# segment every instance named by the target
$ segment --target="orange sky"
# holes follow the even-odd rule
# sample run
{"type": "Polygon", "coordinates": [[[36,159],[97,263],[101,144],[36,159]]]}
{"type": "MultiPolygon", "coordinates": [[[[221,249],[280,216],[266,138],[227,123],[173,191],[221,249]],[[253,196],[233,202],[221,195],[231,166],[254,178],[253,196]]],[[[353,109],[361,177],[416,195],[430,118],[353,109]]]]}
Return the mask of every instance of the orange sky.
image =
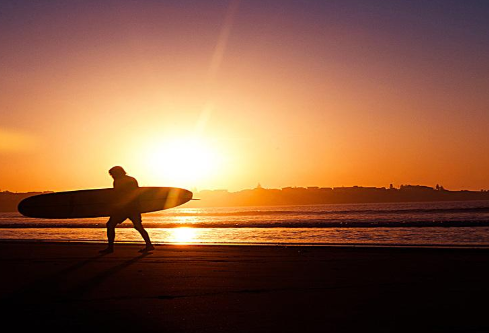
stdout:
{"type": "Polygon", "coordinates": [[[259,182],[265,187],[306,186],[382,186],[406,184],[442,185],[449,189],[489,189],[489,93],[489,40],[488,5],[482,2],[433,1],[429,3],[398,1],[241,1],[183,1],[156,2],[112,1],[86,2],[0,2],[0,191],[66,190],[112,186],[106,170],[115,165],[123,165],[142,185],[235,190],[253,187],[259,182]]]}

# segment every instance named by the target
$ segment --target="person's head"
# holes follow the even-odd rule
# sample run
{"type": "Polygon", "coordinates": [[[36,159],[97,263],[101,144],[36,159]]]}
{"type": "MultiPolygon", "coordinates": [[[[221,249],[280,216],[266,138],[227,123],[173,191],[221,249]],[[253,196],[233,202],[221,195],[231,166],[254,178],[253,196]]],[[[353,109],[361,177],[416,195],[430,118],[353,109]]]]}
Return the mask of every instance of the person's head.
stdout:
{"type": "Polygon", "coordinates": [[[109,170],[109,174],[115,179],[122,177],[127,174],[126,173],[125,170],[120,166],[114,166],[109,170]]]}

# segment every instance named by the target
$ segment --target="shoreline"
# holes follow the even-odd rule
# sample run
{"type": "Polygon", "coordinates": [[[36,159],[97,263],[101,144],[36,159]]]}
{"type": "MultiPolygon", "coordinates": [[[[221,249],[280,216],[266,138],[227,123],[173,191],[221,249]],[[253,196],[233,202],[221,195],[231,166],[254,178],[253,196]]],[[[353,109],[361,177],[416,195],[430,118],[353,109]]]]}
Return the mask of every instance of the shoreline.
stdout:
{"type": "MultiPolygon", "coordinates": [[[[176,242],[172,243],[162,243],[154,242],[153,245],[158,247],[163,246],[198,246],[219,246],[224,247],[228,246],[233,247],[293,247],[330,248],[351,249],[349,248],[367,249],[371,248],[378,249],[416,249],[469,250],[485,250],[489,251],[489,245],[482,244],[478,245],[460,244],[407,244],[357,243],[250,243],[235,243],[229,242],[213,243],[209,242],[193,243],[180,243],[176,242]]],[[[92,241],[88,240],[84,241],[78,240],[73,241],[67,240],[54,240],[32,239],[0,239],[0,244],[7,243],[18,243],[35,245],[36,244],[46,244],[50,245],[59,244],[88,245],[98,244],[102,246],[108,243],[100,240],[92,241]]],[[[115,246],[120,245],[135,245],[140,246],[145,245],[143,241],[123,241],[116,241],[115,246]]]]}

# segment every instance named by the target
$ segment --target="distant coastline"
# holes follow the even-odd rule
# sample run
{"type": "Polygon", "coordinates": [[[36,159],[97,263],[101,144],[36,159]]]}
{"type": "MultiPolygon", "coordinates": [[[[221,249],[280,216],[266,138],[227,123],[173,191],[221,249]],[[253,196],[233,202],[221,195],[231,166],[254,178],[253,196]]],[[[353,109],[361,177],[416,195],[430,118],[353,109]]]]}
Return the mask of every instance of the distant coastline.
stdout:
{"type": "MultiPolygon", "coordinates": [[[[248,189],[235,192],[230,192],[226,190],[203,190],[194,193],[194,197],[201,200],[188,202],[184,207],[203,207],[256,206],[291,205],[329,204],[350,203],[382,203],[405,202],[454,201],[489,200],[489,190],[475,191],[463,190],[453,191],[445,189],[441,186],[431,187],[419,185],[401,185],[398,189],[391,185],[389,188],[381,187],[363,187],[359,186],[347,187],[287,187],[280,189],[266,189],[259,186],[253,189],[248,189]]],[[[0,212],[15,212],[20,201],[26,197],[49,192],[51,191],[19,193],[5,191],[0,193],[0,212]]]]}
{"type": "Polygon", "coordinates": [[[0,193],[0,212],[16,212],[18,203],[25,198],[35,195],[46,193],[50,193],[53,191],[35,192],[24,192],[26,193],[16,192],[4,191],[0,193]]]}
{"type": "Polygon", "coordinates": [[[451,191],[446,189],[441,186],[431,187],[419,185],[402,185],[397,189],[391,185],[389,188],[381,187],[363,187],[359,186],[347,187],[287,187],[280,189],[266,189],[261,187],[235,192],[230,192],[225,190],[203,191],[194,194],[194,197],[202,200],[189,202],[188,207],[239,206],[258,206],[291,205],[329,204],[352,203],[383,203],[406,202],[459,201],[489,200],[489,191],[484,190],[478,191],[461,190],[451,191]]]}

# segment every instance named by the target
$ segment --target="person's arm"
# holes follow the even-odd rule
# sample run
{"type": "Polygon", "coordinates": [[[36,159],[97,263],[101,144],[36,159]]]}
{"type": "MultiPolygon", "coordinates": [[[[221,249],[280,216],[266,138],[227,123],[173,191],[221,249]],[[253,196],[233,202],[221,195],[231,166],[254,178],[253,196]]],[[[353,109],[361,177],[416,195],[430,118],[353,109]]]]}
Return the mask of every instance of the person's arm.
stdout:
{"type": "Polygon", "coordinates": [[[113,185],[114,189],[118,192],[122,192],[124,189],[124,184],[119,180],[114,180],[113,185]]]}

